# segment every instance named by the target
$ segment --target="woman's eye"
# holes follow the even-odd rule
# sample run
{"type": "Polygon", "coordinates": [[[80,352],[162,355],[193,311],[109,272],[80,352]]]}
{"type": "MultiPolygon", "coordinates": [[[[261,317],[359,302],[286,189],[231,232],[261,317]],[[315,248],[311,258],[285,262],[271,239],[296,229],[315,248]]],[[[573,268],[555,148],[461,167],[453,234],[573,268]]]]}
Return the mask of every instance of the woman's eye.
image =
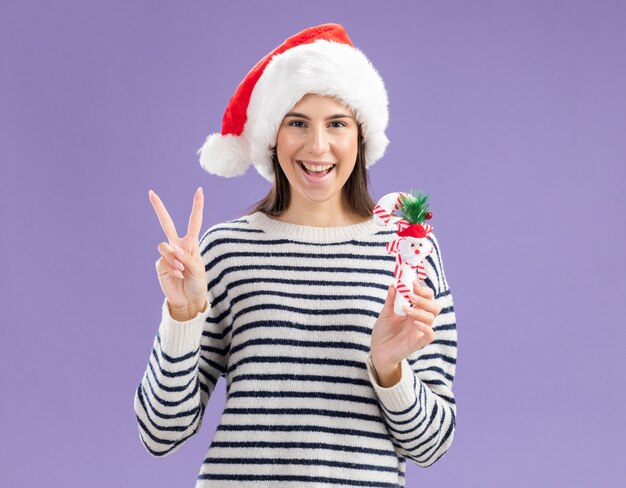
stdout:
{"type": "MultiPolygon", "coordinates": [[[[305,121],[296,120],[294,121],[289,122],[289,125],[292,126],[300,128],[300,127],[304,127],[304,125],[296,125],[299,124],[305,124],[305,121]]],[[[330,123],[333,124],[339,124],[334,126],[334,128],[347,126],[346,125],[346,124],[340,121],[334,121],[330,123]]]]}

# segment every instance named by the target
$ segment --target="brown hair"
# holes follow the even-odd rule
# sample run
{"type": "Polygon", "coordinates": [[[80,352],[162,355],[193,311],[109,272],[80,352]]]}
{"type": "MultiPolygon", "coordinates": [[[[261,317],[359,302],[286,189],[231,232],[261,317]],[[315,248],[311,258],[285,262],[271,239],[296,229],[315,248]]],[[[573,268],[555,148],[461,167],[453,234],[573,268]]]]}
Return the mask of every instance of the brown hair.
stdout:
{"type": "MultiPolygon", "coordinates": [[[[363,217],[371,217],[375,204],[369,194],[368,188],[369,184],[369,175],[365,166],[365,142],[363,138],[360,124],[358,124],[358,145],[356,163],[342,190],[352,211],[356,214],[363,217]]],[[[273,147],[272,161],[274,173],[274,185],[268,194],[262,199],[248,208],[247,214],[259,211],[271,216],[279,216],[285,212],[289,206],[291,198],[289,182],[279,163],[275,146],[273,147]]]]}

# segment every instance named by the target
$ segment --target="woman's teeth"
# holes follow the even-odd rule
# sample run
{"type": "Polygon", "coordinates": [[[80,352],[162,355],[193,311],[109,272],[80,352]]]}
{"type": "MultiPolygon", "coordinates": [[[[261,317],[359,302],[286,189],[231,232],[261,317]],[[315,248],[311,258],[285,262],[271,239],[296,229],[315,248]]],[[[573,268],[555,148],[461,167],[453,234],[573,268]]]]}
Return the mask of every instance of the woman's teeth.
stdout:
{"type": "Polygon", "coordinates": [[[303,166],[308,169],[312,171],[324,171],[332,167],[334,165],[326,165],[322,166],[318,165],[308,165],[307,163],[303,162],[302,161],[303,166]]]}
{"type": "Polygon", "coordinates": [[[303,162],[304,161],[299,161],[305,172],[310,175],[315,176],[323,176],[329,173],[330,171],[335,165],[325,165],[321,166],[313,165],[309,165],[303,162]]]}

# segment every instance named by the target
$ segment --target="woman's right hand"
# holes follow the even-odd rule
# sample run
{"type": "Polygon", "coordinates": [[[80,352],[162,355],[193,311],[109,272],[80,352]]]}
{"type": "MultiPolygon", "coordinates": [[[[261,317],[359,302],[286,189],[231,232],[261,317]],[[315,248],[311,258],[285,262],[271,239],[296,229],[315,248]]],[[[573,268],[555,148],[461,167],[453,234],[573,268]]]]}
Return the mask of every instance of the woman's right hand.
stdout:
{"type": "Polygon", "coordinates": [[[201,258],[199,247],[199,234],[201,229],[204,200],[202,188],[200,186],[195,194],[192,211],[189,219],[187,235],[182,238],[178,236],[175,226],[160,198],[150,189],[149,198],[169,242],[160,242],[157,248],[161,256],[155,263],[161,289],[166,296],[172,318],[179,321],[185,321],[194,317],[200,312],[205,311],[207,296],[207,283],[204,264],[201,258]]]}

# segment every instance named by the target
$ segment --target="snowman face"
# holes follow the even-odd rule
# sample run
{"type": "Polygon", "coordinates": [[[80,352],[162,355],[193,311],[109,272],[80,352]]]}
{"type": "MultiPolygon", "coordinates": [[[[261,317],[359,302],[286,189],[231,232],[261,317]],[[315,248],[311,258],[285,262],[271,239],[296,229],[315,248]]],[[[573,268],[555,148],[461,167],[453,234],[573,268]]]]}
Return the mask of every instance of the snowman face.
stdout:
{"type": "Polygon", "coordinates": [[[423,238],[405,237],[399,244],[399,250],[404,260],[413,263],[421,261],[434,250],[432,243],[428,238],[423,238]]]}

